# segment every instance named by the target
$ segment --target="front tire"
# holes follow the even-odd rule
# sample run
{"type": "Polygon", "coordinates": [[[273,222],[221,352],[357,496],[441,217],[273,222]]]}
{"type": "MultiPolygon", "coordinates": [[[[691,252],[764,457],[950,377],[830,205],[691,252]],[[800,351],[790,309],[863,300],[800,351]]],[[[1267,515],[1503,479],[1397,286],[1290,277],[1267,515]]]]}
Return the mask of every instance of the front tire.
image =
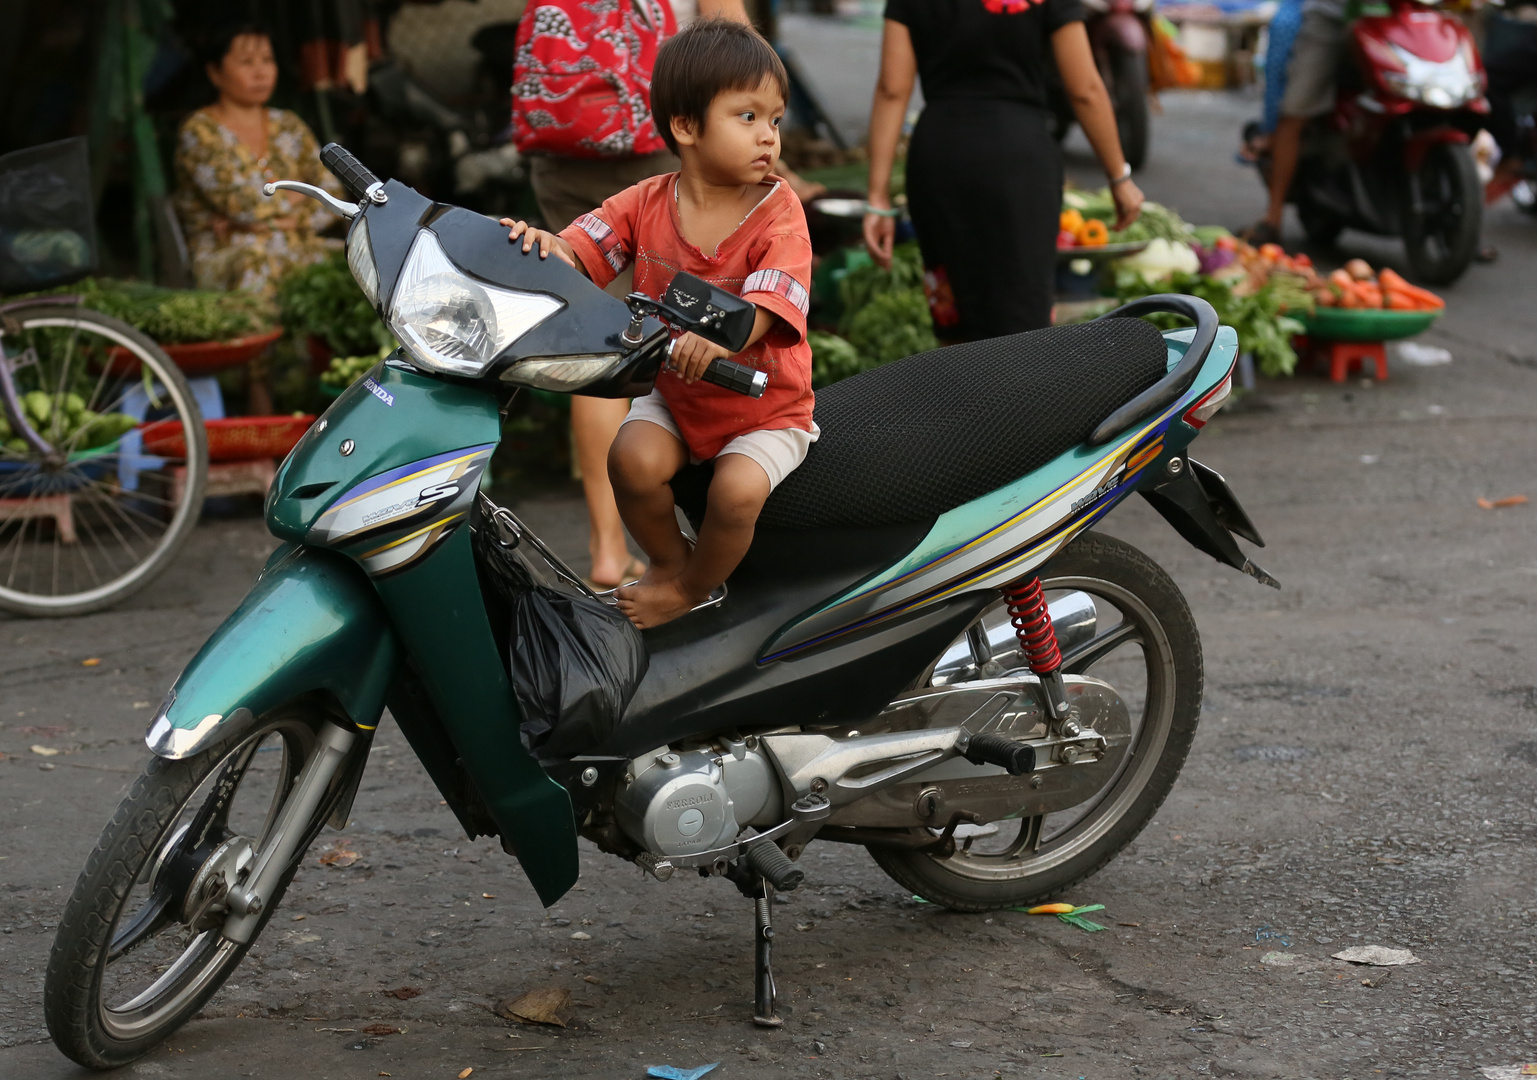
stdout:
{"type": "Polygon", "coordinates": [[[1418,173],[1406,178],[1403,214],[1403,234],[1407,258],[1414,275],[1428,284],[1443,285],[1454,283],[1468,267],[1477,252],[1481,231],[1483,189],[1468,145],[1442,143],[1430,148],[1418,173]]]}
{"type": "MultiPolygon", "coordinates": [[[[44,987],[44,1015],[49,1032],[59,1050],[80,1065],[104,1070],[136,1061],[199,1012],[237,966],[276,909],[302,855],[329,814],[337,793],[330,791],[311,821],[305,842],[265,908],[251,942],[239,945],[221,937],[218,910],[206,911],[190,925],[184,919],[190,886],[174,887],[211,862],[221,843],[247,837],[260,852],[302,767],[317,748],[316,733],[323,718],[318,709],[285,707],[268,714],[246,736],[177,762],[153,757],[105,828],[66,905],[50,955],[44,987]]],[[[191,878],[207,885],[206,875],[191,878]]]]}
{"type": "Polygon", "coordinates": [[[1191,746],[1199,716],[1203,685],[1202,658],[1198,632],[1185,600],[1168,574],[1147,556],[1123,541],[1091,532],[1070,544],[1044,567],[1039,575],[1046,594],[1064,590],[1086,591],[1095,600],[1100,628],[1093,639],[1065,655],[1063,672],[1103,677],[1128,697],[1142,674],[1142,713],[1120,771],[1092,798],[1063,813],[997,823],[1000,831],[961,845],[948,857],[872,845],[870,855],[892,878],[924,899],[959,911],[978,912],[1035,903],[1059,894],[1101,869],[1142,831],[1172,789],[1191,746]],[[1120,620],[1109,626],[1105,617],[1114,609],[1120,620]]]}

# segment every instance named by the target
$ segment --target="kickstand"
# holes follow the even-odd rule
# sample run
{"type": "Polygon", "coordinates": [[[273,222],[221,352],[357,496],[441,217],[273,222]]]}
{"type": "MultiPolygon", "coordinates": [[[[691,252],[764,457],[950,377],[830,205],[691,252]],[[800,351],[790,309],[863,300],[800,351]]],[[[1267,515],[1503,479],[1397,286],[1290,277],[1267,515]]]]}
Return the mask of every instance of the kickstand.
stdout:
{"type": "Polygon", "coordinates": [[[764,1027],[781,1027],[784,1021],[778,1016],[776,1006],[776,989],[771,967],[771,943],[774,933],[771,922],[772,888],[767,880],[759,879],[760,890],[755,899],[755,1000],[753,1020],[756,1025],[764,1027]]]}

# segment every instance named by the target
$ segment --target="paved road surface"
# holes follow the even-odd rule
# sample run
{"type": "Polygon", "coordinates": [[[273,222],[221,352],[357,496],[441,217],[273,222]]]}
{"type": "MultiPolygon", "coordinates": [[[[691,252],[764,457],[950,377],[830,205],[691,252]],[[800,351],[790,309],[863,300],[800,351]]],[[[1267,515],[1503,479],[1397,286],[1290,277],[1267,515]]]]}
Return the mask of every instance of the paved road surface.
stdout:
{"type": "MultiPolygon", "coordinates": [[[[807,884],[781,908],[778,976],[790,1018],[785,1031],[763,1034],[749,1027],[750,913],[728,884],[679,879],[662,886],[586,847],[581,885],[547,913],[495,845],[464,841],[392,726],[382,728],[352,823],[340,839],[362,857],[348,869],[321,867],[313,851],[268,933],[203,1016],[126,1074],[147,1077],[451,1077],[639,1077],[647,1064],[725,1061],[716,1076],[899,1077],[1475,1077],[1477,1067],[1537,1059],[1537,855],[1537,676],[1533,673],[1536,506],[1482,512],[1477,496],[1535,495],[1537,222],[1503,210],[1490,219],[1505,260],[1468,273],[1431,340],[1454,351],[1450,367],[1395,366],[1386,385],[1305,378],[1263,388],[1271,409],[1221,415],[1196,445],[1200,457],[1226,474],[1270,542],[1259,558],[1286,586],[1272,593],[1194,552],[1139,503],[1117,513],[1108,528],[1159,558],[1188,594],[1202,632],[1208,674],[1205,714],[1185,776],[1144,836],[1074,897],[1106,905],[1101,935],[1022,915],[960,916],[915,903],[857,849],[814,845],[807,884]],[[545,984],[573,991],[580,1024],[564,1031],[510,1026],[487,1011],[499,998],[545,984]],[[1423,963],[1393,970],[1348,967],[1329,954],[1358,943],[1411,949],[1423,963]],[[381,993],[401,986],[422,991],[406,1001],[381,993]]],[[[142,763],[144,721],[183,662],[242,594],[271,543],[251,520],[207,524],[158,589],[118,611],[77,621],[0,621],[0,809],[10,826],[0,841],[0,1076],[44,1080],[79,1075],[46,1041],[38,1000],[56,914],[97,833],[142,763]]],[[[1244,103],[1207,95],[1173,99],[1157,126],[1146,188],[1196,220],[1241,221],[1256,204],[1249,178],[1227,162],[1244,103]]],[[[580,507],[567,496],[522,507],[571,551],[581,550],[580,507]]]]}

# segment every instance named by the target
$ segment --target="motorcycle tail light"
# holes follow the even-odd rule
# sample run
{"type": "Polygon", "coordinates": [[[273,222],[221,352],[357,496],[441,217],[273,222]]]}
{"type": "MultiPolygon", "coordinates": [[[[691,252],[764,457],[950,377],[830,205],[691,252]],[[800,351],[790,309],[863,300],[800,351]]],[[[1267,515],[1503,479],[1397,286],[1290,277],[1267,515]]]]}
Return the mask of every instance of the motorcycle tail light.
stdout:
{"type": "Polygon", "coordinates": [[[1223,405],[1231,395],[1232,385],[1232,375],[1231,370],[1214,388],[1196,402],[1183,416],[1183,421],[1190,426],[1197,429],[1204,427],[1207,422],[1223,405]]]}

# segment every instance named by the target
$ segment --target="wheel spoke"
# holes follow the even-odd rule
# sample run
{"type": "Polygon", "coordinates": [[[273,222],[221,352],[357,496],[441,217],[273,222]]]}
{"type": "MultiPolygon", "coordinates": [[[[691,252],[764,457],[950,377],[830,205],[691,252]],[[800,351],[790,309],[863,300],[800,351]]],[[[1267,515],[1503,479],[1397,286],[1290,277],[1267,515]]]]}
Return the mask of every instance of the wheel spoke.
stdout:
{"type": "Polygon", "coordinates": [[[108,953],[108,964],[112,963],[155,935],[173,920],[170,910],[172,899],[167,888],[160,886],[133,917],[128,926],[120,928],[114,935],[108,953]]]}
{"type": "Polygon", "coordinates": [[[1074,649],[1063,657],[1062,669],[1065,674],[1083,675],[1086,670],[1123,645],[1132,643],[1143,644],[1140,629],[1128,620],[1074,649]]]}

